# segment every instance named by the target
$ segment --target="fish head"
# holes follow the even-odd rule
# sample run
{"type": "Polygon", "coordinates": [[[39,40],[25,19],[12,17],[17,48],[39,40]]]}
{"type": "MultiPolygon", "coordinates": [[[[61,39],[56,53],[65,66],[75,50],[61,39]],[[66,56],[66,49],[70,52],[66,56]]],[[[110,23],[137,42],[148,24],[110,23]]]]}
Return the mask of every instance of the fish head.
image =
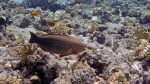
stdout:
{"type": "Polygon", "coordinates": [[[74,44],[72,47],[72,49],[78,53],[83,52],[81,51],[85,51],[85,48],[88,46],[86,44],[82,43],[76,43],[78,44],[74,44]]]}

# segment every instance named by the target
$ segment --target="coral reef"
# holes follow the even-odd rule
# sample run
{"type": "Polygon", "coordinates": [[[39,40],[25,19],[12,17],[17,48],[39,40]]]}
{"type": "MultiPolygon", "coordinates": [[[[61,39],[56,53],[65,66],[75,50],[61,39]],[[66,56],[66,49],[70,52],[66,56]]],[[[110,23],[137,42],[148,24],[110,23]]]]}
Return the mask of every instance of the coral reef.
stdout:
{"type": "Polygon", "coordinates": [[[0,46],[3,47],[11,43],[11,41],[5,41],[1,42],[0,46]]]}
{"type": "Polygon", "coordinates": [[[62,83],[78,84],[82,84],[80,83],[85,84],[90,84],[96,82],[96,79],[99,79],[95,77],[97,76],[96,75],[94,72],[94,69],[90,68],[90,66],[86,63],[88,62],[81,62],[77,61],[71,66],[71,70],[67,68],[62,69],[59,73],[59,77],[58,78],[54,80],[52,84],[55,83],[56,83],[56,84],[61,82],[62,83]]]}
{"type": "Polygon", "coordinates": [[[145,16],[141,17],[140,23],[144,24],[149,23],[150,23],[150,15],[143,15],[145,16]]]}
{"type": "Polygon", "coordinates": [[[150,47],[149,43],[150,41],[149,37],[150,25],[150,16],[149,12],[150,6],[150,1],[148,0],[107,0],[44,0],[4,0],[0,0],[0,15],[4,16],[8,19],[6,29],[3,28],[3,25],[0,25],[0,83],[7,84],[73,84],[137,84],[148,84],[150,76],[150,60],[149,53],[150,47]],[[58,56],[42,50],[37,46],[37,47],[33,44],[28,44],[30,37],[29,31],[34,32],[38,35],[55,33],[56,34],[69,35],[80,40],[87,45],[86,51],[77,55],[71,55],[65,56],[61,58],[58,56]],[[30,14],[34,12],[38,12],[37,15],[30,14]]]}
{"type": "Polygon", "coordinates": [[[89,32],[91,32],[96,31],[99,27],[99,26],[98,22],[95,21],[91,23],[91,28],[89,28],[89,32]]]}
{"type": "Polygon", "coordinates": [[[52,84],[63,83],[66,84],[64,83],[68,83],[73,84],[71,82],[71,78],[70,80],[72,73],[69,69],[66,68],[62,70],[59,72],[59,77],[55,79],[52,83],[49,84],[52,84]]]}
{"type": "Polygon", "coordinates": [[[94,73],[94,69],[90,68],[90,66],[86,63],[88,62],[81,63],[83,62],[79,62],[75,67],[73,71],[73,74],[71,80],[72,84],[82,84],[80,83],[85,84],[90,84],[95,82],[96,80],[96,73],[94,73]]]}
{"type": "Polygon", "coordinates": [[[11,76],[11,74],[8,78],[2,77],[0,79],[0,83],[3,84],[21,84],[22,80],[22,79],[17,78],[17,76],[11,76]]]}
{"type": "Polygon", "coordinates": [[[58,23],[51,28],[51,33],[63,34],[67,34],[68,33],[69,34],[74,33],[74,29],[72,28],[67,27],[67,25],[62,23],[58,23]]]}
{"type": "Polygon", "coordinates": [[[99,57],[94,57],[91,55],[87,53],[83,53],[82,57],[78,60],[83,60],[81,61],[89,60],[87,62],[91,67],[95,69],[95,73],[98,74],[99,74],[103,73],[107,66],[108,66],[109,62],[103,62],[99,60],[96,60],[96,59],[99,59],[99,57]],[[89,58],[94,58],[92,59],[91,59],[89,58]],[[94,59],[95,59],[94,61],[93,59],[94,59]]]}
{"type": "Polygon", "coordinates": [[[32,83],[33,84],[41,84],[41,80],[37,77],[39,76],[32,76],[30,79],[30,80],[32,83]]]}
{"type": "Polygon", "coordinates": [[[74,70],[73,74],[74,72],[73,77],[71,81],[72,81],[72,84],[93,84],[95,82],[96,78],[95,79],[96,75],[91,69],[76,69],[78,70],[74,70]],[[89,75],[89,73],[90,73],[90,74],[89,75]]]}
{"type": "Polygon", "coordinates": [[[48,84],[56,78],[56,72],[55,68],[50,68],[50,69],[47,67],[51,67],[47,65],[47,61],[45,60],[46,59],[39,56],[33,55],[29,55],[27,58],[27,62],[25,65],[23,62],[19,62],[15,69],[17,69],[21,71],[23,76],[28,79],[24,80],[25,84],[27,82],[36,82],[36,84],[48,84]],[[32,77],[31,77],[29,81],[30,74],[31,75],[37,75],[32,77]],[[48,73],[50,74],[47,74],[48,73]]]}
{"type": "Polygon", "coordinates": [[[145,39],[149,41],[149,32],[148,34],[147,29],[133,29],[132,35],[133,33],[132,37],[138,40],[143,39],[145,39]]]}
{"type": "Polygon", "coordinates": [[[108,78],[108,83],[111,84],[130,84],[127,80],[127,79],[124,73],[120,72],[115,72],[117,73],[112,74],[112,76],[110,76],[109,80],[108,78]]]}
{"type": "Polygon", "coordinates": [[[135,48],[135,50],[133,52],[133,56],[137,56],[138,59],[149,58],[149,52],[150,48],[147,40],[143,39],[140,39],[139,44],[139,46],[135,48]]]}
{"type": "Polygon", "coordinates": [[[25,18],[23,18],[23,19],[19,26],[20,28],[24,28],[29,26],[31,22],[30,21],[29,19],[25,18]]]}

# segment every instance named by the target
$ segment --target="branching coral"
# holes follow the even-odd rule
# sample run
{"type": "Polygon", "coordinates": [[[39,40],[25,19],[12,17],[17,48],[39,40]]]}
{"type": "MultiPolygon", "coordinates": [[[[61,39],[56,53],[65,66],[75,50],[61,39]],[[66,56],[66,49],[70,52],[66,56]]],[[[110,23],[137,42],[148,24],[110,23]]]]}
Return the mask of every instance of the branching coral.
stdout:
{"type": "Polygon", "coordinates": [[[12,41],[13,39],[13,41],[18,39],[19,37],[14,33],[9,33],[8,36],[12,41]]]}
{"type": "Polygon", "coordinates": [[[70,12],[71,16],[78,16],[78,14],[77,10],[73,10],[70,12]]]}
{"type": "Polygon", "coordinates": [[[62,23],[57,23],[56,25],[52,27],[51,32],[54,33],[63,34],[66,33],[64,34],[70,33],[68,34],[73,33],[74,33],[74,29],[72,28],[67,27],[67,25],[62,23]]]}
{"type": "Polygon", "coordinates": [[[90,67],[87,62],[88,61],[82,62],[76,61],[71,67],[72,70],[83,68],[90,68],[90,67]]]}
{"type": "Polygon", "coordinates": [[[149,40],[149,34],[146,29],[134,29],[133,32],[133,37],[139,40],[140,39],[145,39],[149,40]]]}
{"type": "Polygon", "coordinates": [[[13,42],[11,41],[5,40],[0,43],[0,47],[3,47],[13,42]]]}
{"type": "Polygon", "coordinates": [[[112,73],[112,77],[111,75],[110,78],[108,80],[108,84],[128,84],[130,83],[126,80],[128,79],[126,78],[124,73],[122,72],[117,72],[113,74],[112,73]]]}
{"type": "Polygon", "coordinates": [[[11,76],[11,74],[8,78],[2,77],[0,79],[0,84],[21,84],[21,82],[22,80],[18,78],[16,77],[18,76],[11,76]]]}
{"type": "Polygon", "coordinates": [[[149,44],[150,40],[149,36],[150,38],[150,33],[148,31],[147,25],[142,26],[144,25],[142,25],[140,28],[136,29],[133,30],[132,37],[133,37],[139,41],[139,46],[134,49],[133,53],[134,59],[138,59],[149,58],[150,56],[149,51],[150,53],[150,45],[149,44]]]}
{"type": "Polygon", "coordinates": [[[33,55],[34,51],[35,53],[36,47],[37,46],[30,44],[26,44],[28,45],[23,45],[23,47],[21,49],[22,53],[21,54],[21,59],[25,64],[27,62],[27,58],[29,55],[33,55]]]}
{"type": "Polygon", "coordinates": [[[93,84],[96,80],[96,74],[94,70],[95,69],[90,68],[90,66],[86,63],[88,62],[77,62],[74,66],[73,75],[71,79],[72,84],[93,84]]]}
{"type": "Polygon", "coordinates": [[[141,59],[150,57],[150,52],[149,54],[150,49],[150,45],[149,45],[147,40],[144,39],[140,39],[139,44],[139,46],[135,48],[135,50],[133,52],[133,56],[135,56],[134,60],[136,57],[137,59],[141,59]]]}
{"type": "Polygon", "coordinates": [[[99,25],[97,21],[93,21],[90,26],[89,31],[91,32],[96,31],[99,27],[99,25]]]}

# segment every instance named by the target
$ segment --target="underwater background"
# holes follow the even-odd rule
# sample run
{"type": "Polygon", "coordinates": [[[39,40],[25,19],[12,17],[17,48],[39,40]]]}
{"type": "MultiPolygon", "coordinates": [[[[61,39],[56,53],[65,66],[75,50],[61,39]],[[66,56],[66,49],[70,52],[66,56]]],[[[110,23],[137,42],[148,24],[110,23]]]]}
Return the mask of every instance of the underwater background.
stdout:
{"type": "MultiPolygon", "coordinates": [[[[150,84],[150,0],[0,0],[0,84],[150,84]],[[43,50],[36,43],[32,44],[29,41],[31,37],[29,32],[33,32],[39,36],[50,34],[56,34],[62,36],[70,36],[78,40],[87,45],[86,50],[76,55],[74,54],[61,57],[55,53],[50,53],[43,50]]],[[[60,44],[55,44],[54,48],[55,46],[60,52],[64,50],[60,47],[61,41],[60,44]]]]}

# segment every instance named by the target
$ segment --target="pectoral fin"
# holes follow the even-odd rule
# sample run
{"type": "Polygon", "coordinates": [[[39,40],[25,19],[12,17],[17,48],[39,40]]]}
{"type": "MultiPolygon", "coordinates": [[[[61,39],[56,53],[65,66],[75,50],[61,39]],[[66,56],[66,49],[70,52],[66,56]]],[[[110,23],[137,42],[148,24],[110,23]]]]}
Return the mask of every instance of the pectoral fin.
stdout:
{"type": "Polygon", "coordinates": [[[77,52],[71,49],[67,52],[77,55],[77,52]]]}
{"type": "Polygon", "coordinates": [[[77,51],[76,53],[75,51],[71,49],[69,50],[67,55],[65,55],[61,54],[63,55],[59,55],[59,57],[62,57],[73,54],[77,55],[77,51]]]}

